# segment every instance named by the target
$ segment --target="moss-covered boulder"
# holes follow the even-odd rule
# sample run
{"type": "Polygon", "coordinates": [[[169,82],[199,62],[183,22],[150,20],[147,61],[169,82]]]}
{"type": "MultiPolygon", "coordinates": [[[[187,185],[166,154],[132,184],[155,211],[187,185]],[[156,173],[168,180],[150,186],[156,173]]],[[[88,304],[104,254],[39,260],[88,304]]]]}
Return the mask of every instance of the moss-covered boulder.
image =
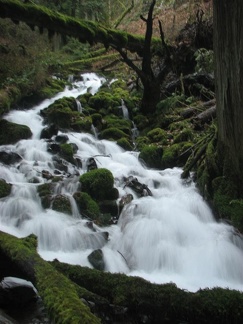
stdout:
{"type": "Polygon", "coordinates": [[[96,220],[99,215],[100,212],[98,204],[94,201],[88,193],[84,192],[75,192],[73,196],[77,204],[79,211],[83,216],[87,216],[93,220],[96,220]]]}
{"type": "Polygon", "coordinates": [[[132,151],[133,149],[133,144],[126,138],[123,137],[117,140],[117,144],[125,150],[128,151],[132,151]]]}
{"type": "Polygon", "coordinates": [[[113,191],[114,179],[112,174],[109,170],[104,168],[102,168],[98,169],[92,170],[80,176],[80,180],[81,186],[82,191],[86,192],[94,199],[99,200],[97,201],[104,200],[108,200],[112,198],[113,200],[113,195],[111,195],[113,191]]]}
{"type": "Polygon", "coordinates": [[[147,145],[143,147],[139,155],[139,159],[143,160],[148,167],[155,168],[160,168],[161,166],[161,162],[163,151],[162,147],[161,146],[153,145],[147,145]]]}
{"type": "Polygon", "coordinates": [[[51,204],[52,197],[53,191],[54,186],[53,183],[46,183],[38,185],[37,190],[38,193],[40,197],[41,201],[42,207],[46,209],[46,208],[50,208],[51,204]]]}
{"type": "Polygon", "coordinates": [[[8,183],[3,179],[0,179],[0,198],[2,198],[8,196],[11,192],[12,185],[8,183]]]}
{"type": "Polygon", "coordinates": [[[1,121],[0,119],[0,145],[11,144],[13,144],[23,139],[29,139],[32,135],[32,133],[29,127],[25,125],[22,125],[10,122],[6,120],[2,119],[1,121]]]}
{"type": "Polygon", "coordinates": [[[190,154],[190,150],[189,150],[193,145],[192,143],[188,142],[180,142],[182,143],[178,143],[172,144],[172,145],[165,148],[164,149],[161,162],[162,168],[171,168],[176,166],[181,167],[185,164],[190,154]]]}
{"type": "Polygon", "coordinates": [[[52,209],[59,212],[65,213],[70,215],[72,214],[72,210],[70,201],[68,197],[62,194],[59,194],[54,197],[52,201],[52,209]]]}
{"type": "Polygon", "coordinates": [[[75,162],[73,156],[74,152],[73,151],[73,146],[69,143],[63,143],[65,144],[61,144],[60,147],[61,150],[59,154],[60,154],[60,156],[69,162],[74,164],[75,162]]]}
{"type": "Polygon", "coordinates": [[[123,138],[128,138],[127,134],[121,130],[117,128],[113,127],[111,127],[102,131],[100,135],[102,139],[113,140],[115,141],[116,140],[123,138]]]}
{"type": "Polygon", "coordinates": [[[151,143],[156,143],[165,144],[163,145],[167,144],[167,132],[164,130],[160,128],[157,128],[153,129],[147,133],[147,136],[151,143]]]}
{"type": "Polygon", "coordinates": [[[91,253],[88,255],[88,259],[91,264],[95,269],[103,271],[105,270],[105,263],[103,253],[101,249],[96,249],[98,250],[95,250],[91,253]]]}

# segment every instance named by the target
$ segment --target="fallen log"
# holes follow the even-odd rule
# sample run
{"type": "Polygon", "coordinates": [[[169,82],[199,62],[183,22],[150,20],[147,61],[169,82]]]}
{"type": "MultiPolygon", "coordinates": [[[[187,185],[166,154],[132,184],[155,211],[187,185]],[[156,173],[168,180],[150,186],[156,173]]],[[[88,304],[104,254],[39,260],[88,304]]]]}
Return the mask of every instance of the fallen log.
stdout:
{"type": "Polygon", "coordinates": [[[237,291],[220,288],[206,289],[194,293],[179,289],[174,283],[162,284],[153,284],[139,277],[129,277],[123,274],[113,274],[78,266],[65,264],[55,261],[50,263],[59,271],[66,275],[77,284],[84,287],[90,291],[105,297],[113,304],[127,307],[130,318],[129,323],[144,323],[143,319],[147,319],[145,323],[168,323],[173,324],[177,323],[200,324],[231,323],[238,324],[242,323],[243,313],[243,293],[237,291]]]}
{"type": "Polygon", "coordinates": [[[204,124],[211,122],[212,120],[216,118],[216,105],[215,105],[211,107],[202,112],[195,117],[192,121],[192,122],[194,125],[195,129],[200,129],[202,128],[204,124]]]}
{"type": "Polygon", "coordinates": [[[45,305],[53,323],[68,323],[72,324],[87,323],[91,324],[100,323],[152,323],[156,324],[165,323],[172,324],[184,322],[190,324],[203,324],[228,323],[241,324],[243,316],[243,293],[237,291],[220,288],[206,289],[193,293],[178,288],[172,283],[160,285],[151,283],[141,278],[127,276],[123,274],[114,274],[84,267],[65,264],[58,261],[46,262],[36,253],[37,241],[34,235],[23,239],[19,239],[8,234],[0,232],[0,275],[6,275],[20,276],[24,279],[31,281],[37,289],[45,305]],[[92,312],[96,314],[98,303],[100,311],[96,317],[92,312]]]}
{"type": "Polygon", "coordinates": [[[78,323],[95,324],[101,322],[80,299],[76,285],[74,284],[66,277],[53,268],[50,264],[42,259],[38,254],[36,250],[37,246],[37,240],[35,236],[31,235],[23,239],[19,239],[6,233],[0,232],[0,275],[5,277],[9,275],[19,277],[31,281],[36,288],[48,312],[51,319],[54,323],[78,323]]]}

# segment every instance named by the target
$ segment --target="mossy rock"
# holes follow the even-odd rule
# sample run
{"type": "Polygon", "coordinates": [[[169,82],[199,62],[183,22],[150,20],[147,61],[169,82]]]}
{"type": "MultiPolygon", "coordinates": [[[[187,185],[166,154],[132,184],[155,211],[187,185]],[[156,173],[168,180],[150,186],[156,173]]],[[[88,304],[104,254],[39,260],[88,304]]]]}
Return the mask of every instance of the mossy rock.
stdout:
{"type": "Polygon", "coordinates": [[[51,183],[46,183],[38,185],[37,190],[38,193],[41,199],[41,203],[43,208],[46,209],[46,208],[50,208],[51,204],[52,197],[54,185],[51,183]]]}
{"type": "Polygon", "coordinates": [[[2,198],[8,196],[11,192],[12,185],[8,183],[3,179],[0,179],[0,198],[2,198]]]}
{"type": "Polygon", "coordinates": [[[71,215],[72,215],[72,210],[70,201],[68,197],[64,195],[60,194],[54,197],[52,203],[52,209],[59,212],[65,213],[71,215]]]}
{"type": "Polygon", "coordinates": [[[115,141],[122,138],[128,138],[128,135],[124,132],[119,129],[114,127],[110,127],[102,131],[100,135],[102,139],[113,140],[115,141]]]}
{"type": "Polygon", "coordinates": [[[100,201],[101,200],[108,200],[110,199],[112,190],[113,190],[114,180],[112,173],[107,169],[103,168],[98,169],[92,170],[80,176],[80,180],[81,186],[82,191],[87,192],[92,198],[100,201]]]}
{"type": "Polygon", "coordinates": [[[106,91],[100,91],[91,97],[89,99],[88,103],[90,107],[96,109],[94,110],[98,111],[103,108],[104,109],[108,109],[118,107],[120,104],[120,100],[114,99],[114,96],[106,91]]]}
{"type": "Polygon", "coordinates": [[[84,192],[75,192],[73,196],[76,202],[80,213],[84,215],[85,216],[87,216],[93,220],[94,220],[99,216],[100,212],[98,204],[94,201],[88,193],[84,192]]]}
{"type": "Polygon", "coordinates": [[[135,123],[138,130],[142,130],[149,126],[149,121],[148,117],[147,117],[143,115],[138,115],[134,117],[134,123],[135,123]]]}
{"type": "Polygon", "coordinates": [[[129,141],[127,138],[121,137],[123,138],[121,138],[117,140],[117,144],[125,150],[127,151],[131,151],[133,150],[133,146],[129,141]]]}
{"type": "Polygon", "coordinates": [[[91,264],[94,268],[98,270],[103,271],[105,270],[105,264],[103,252],[101,249],[96,249],[98,250],[95,250],[91,253],[88,255],[88,259],[91,264]]]}
{"type": "Polygon", "coordinates": [[[46,120],[49,124],[53,124],[60,128],[66,129],[70,129],[71,128],[71,124],[75,122],[80,116],[80,114],[77,110],[77,104],[75,99],[74,98],[70,98],[64,97],[64,98],[57,100],[52,104],[48,107],[42,110],[41,114],[46,120]]]}
{"type": "Polygon", "coordinates": [[[63,91],[64,88],[66,84],[64,80],[58,79],[50,78],[46,80],[46,83],[41,89],[38,93],[38,96],[43,99],[50,98],[52,97],[59,92],[63,91]]]}
{"type": "Polygon", "coordinates": [[[0,145],[14,144],[15,143],[23,139],[27,139],[31,138],[32,134],[32,133],[29,127],[25,125],[22,125],[10,122],[6,120],[2,119],[1,121],[0,119],[0,145]]]}
{"type": "Polygon", "coordinates": [[[163,150],[161,146],[153,145],[147,145],[145,146],[144,146],[139,155],[139,159],[142,159],[148,167],[153,168],[161,168],[161,160],[163,152],[163,150]]]}
{"type": "Polygon", "coordinates": [[[171,168],[176,166],[180,166],[178,164],[178,156],[180,155],[181,149],[181,145],[179,144],[174,144],[170,146],[165,148],[163,153],[161,162],[162,168],[171,168]]]}
{"type": "Polygon", "coordinates": [[[136,148],[140,151],[146,146],[150,144],[150,142],[147,136],[138,136],[136,139],[136,148]]]}
{"type": "Polygon", "coordinates": [[[194,135],[192,129],[185,129],[181,131],[174,137],[174,143],[178,143],[188,141],[193,140],[194,135]]]}
{"type": "Polygon", "coordinates": [[[69,143],[63,143],[65,144],[61,144],[60,147],[61,150],[59,154],[60,154],[60,156],[64,158],[67,161],[74,164],[75,162],[73,156],[73,146],[69,143]]]}
{"type": "Polygon", "coordinates": [[[147,133],[147,136],[151,143],[154,143],[167,144],[167,135],[166,131],[160,128],[157,128],[153,129],[147,133]]]}
{"type": "Polygon", "coordinates": [[[72,129],[77,132],[90,132],[92,123],[92,118],[89,116],[87,116],[83,117],[81,116],[76,118],[75,122],[71,123],[71,129],[72,129]]]}
{"type": "Polygon", "coordinates": [[[131,133],[132,123],[130,120],[119,117],[113,115],[109,115],[109,116],[104,117],[104,120],[106,124],[106,128],[116,128],[122,131],[128,135],[132,134],[131,133]]]}
{"type": "Polygon", "coordinates": [[[217,214],[219,218],[230,220],[234,226],[242,232],[243,230],[243,205],[242,200],[237,198],[238,194],[236,183],[228,178],[222,176],[216,178],[212,180],[213,196],[213,205],[217,214]]]}

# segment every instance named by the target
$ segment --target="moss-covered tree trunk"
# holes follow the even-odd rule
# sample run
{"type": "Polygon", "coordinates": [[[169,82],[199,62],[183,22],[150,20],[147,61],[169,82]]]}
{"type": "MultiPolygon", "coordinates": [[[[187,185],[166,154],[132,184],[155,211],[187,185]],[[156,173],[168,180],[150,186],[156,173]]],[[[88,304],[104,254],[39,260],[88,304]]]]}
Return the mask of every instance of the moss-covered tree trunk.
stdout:
{"type": "Polygon", "coordinates": [[[218,129],[218,152],[223,168],[223,175],[234,181],[238,197],[242,197],[243,187],[243,26],[242,22],[243,12],[243,0],[214,0],[214,46],[216,73],[216,89],[217,107],[218,129]]]}

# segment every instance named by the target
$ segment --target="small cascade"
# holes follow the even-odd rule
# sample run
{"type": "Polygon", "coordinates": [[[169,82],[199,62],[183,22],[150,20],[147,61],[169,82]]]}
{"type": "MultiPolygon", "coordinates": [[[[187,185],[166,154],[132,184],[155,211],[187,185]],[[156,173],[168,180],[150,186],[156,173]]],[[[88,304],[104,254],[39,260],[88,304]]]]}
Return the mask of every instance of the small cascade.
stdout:
{"type": "Polygon", "coordinates": [[[78,112],[81,113],[83,112],[83,109],[81,103],[78,99],[76,99],[77,109],[78,112]]]}
{"type": "Polygon", "coordinates": [[[96,127],[95,127],[92,123],[91,128],[92,133],[97,140],[98,138],[98,132],[96,127]]]}
{"type": "MultiPolygon", "coordinates": [[[[151,170],[144,167],[138,159],[139,152],[125,151],[114,142],[98,139],[97,130],[92,125],[93,135],[86,133],[66,132],[69,142],[76,145],[75,157],[81,161],[80,165],[73,165],[66,162],[66,171],[57,168],[44,140],[39,139],[40,132],[44,126],[39,112],[58,99],[69,96],[75,98],[88,91],[95,93],[105,80],[92,73],[82,74],[82,81],[76,82],[72,89],[67,88],[62,92],[27,111],[11,111],[5,118],[14,122],[28,125],[34,136],[28,140],[23,140],[13,145],[0,146],[0,150],[15,152],[23,158],[9,166],[0,163],[0,173],[2,178],[12,185],[10,195],[0,199],[0,230],[19,237],[24,237],[34,233],[38,238],[38,253],[46,260],[58,259],[62,262],[92,267],[87,257],[94,249],[102,249],[106,271],[124,273],[131,276],[140,276],[152,282],[161,283],[173,282],[180,288],[195,291],[201,288],[221,287],[243,291],[243,239],[241,234],[228,224],[217,222],[208,206],[199,194],[193,181],[185,183],[181,178],[182,170],[178,168],[162,170],[151,170]],[[95,159],[96,167],[110,170],[114,178],[114,185],[118,190],[119,198],[129,196],[130,198],[119,212],[116,224],[102,228],[96,225],[90,226],[90,221],[78,209],[73,194],[80,190],[79,176],[87,171],[89,158],[95,159]],[[51,190],[50,196],[63,195],[69,199],[71,207],[71,215],[58,211],[43,207],[38,188],[42,184],[51,190]],[[151,191],[150,196],[141,196],[123,181],[131,176],[151,191]],[[54,180],[43,176],[43,170],[53,176],[57,170],[60,178],[54,180]]],[[[124,118],[129,119],[128,109],[122,99],[121,107],[124,118]]],[[[134,139],[138,134],[137,129],[133,122],[134,139]]]]}
{"type": "Polygon", "coordinates": [[[129,119],[129,113],[127,108],[123,99],[121,99],[121,106],[118,107],[122,110],[122,113],[124,119],[129,119]]]}

